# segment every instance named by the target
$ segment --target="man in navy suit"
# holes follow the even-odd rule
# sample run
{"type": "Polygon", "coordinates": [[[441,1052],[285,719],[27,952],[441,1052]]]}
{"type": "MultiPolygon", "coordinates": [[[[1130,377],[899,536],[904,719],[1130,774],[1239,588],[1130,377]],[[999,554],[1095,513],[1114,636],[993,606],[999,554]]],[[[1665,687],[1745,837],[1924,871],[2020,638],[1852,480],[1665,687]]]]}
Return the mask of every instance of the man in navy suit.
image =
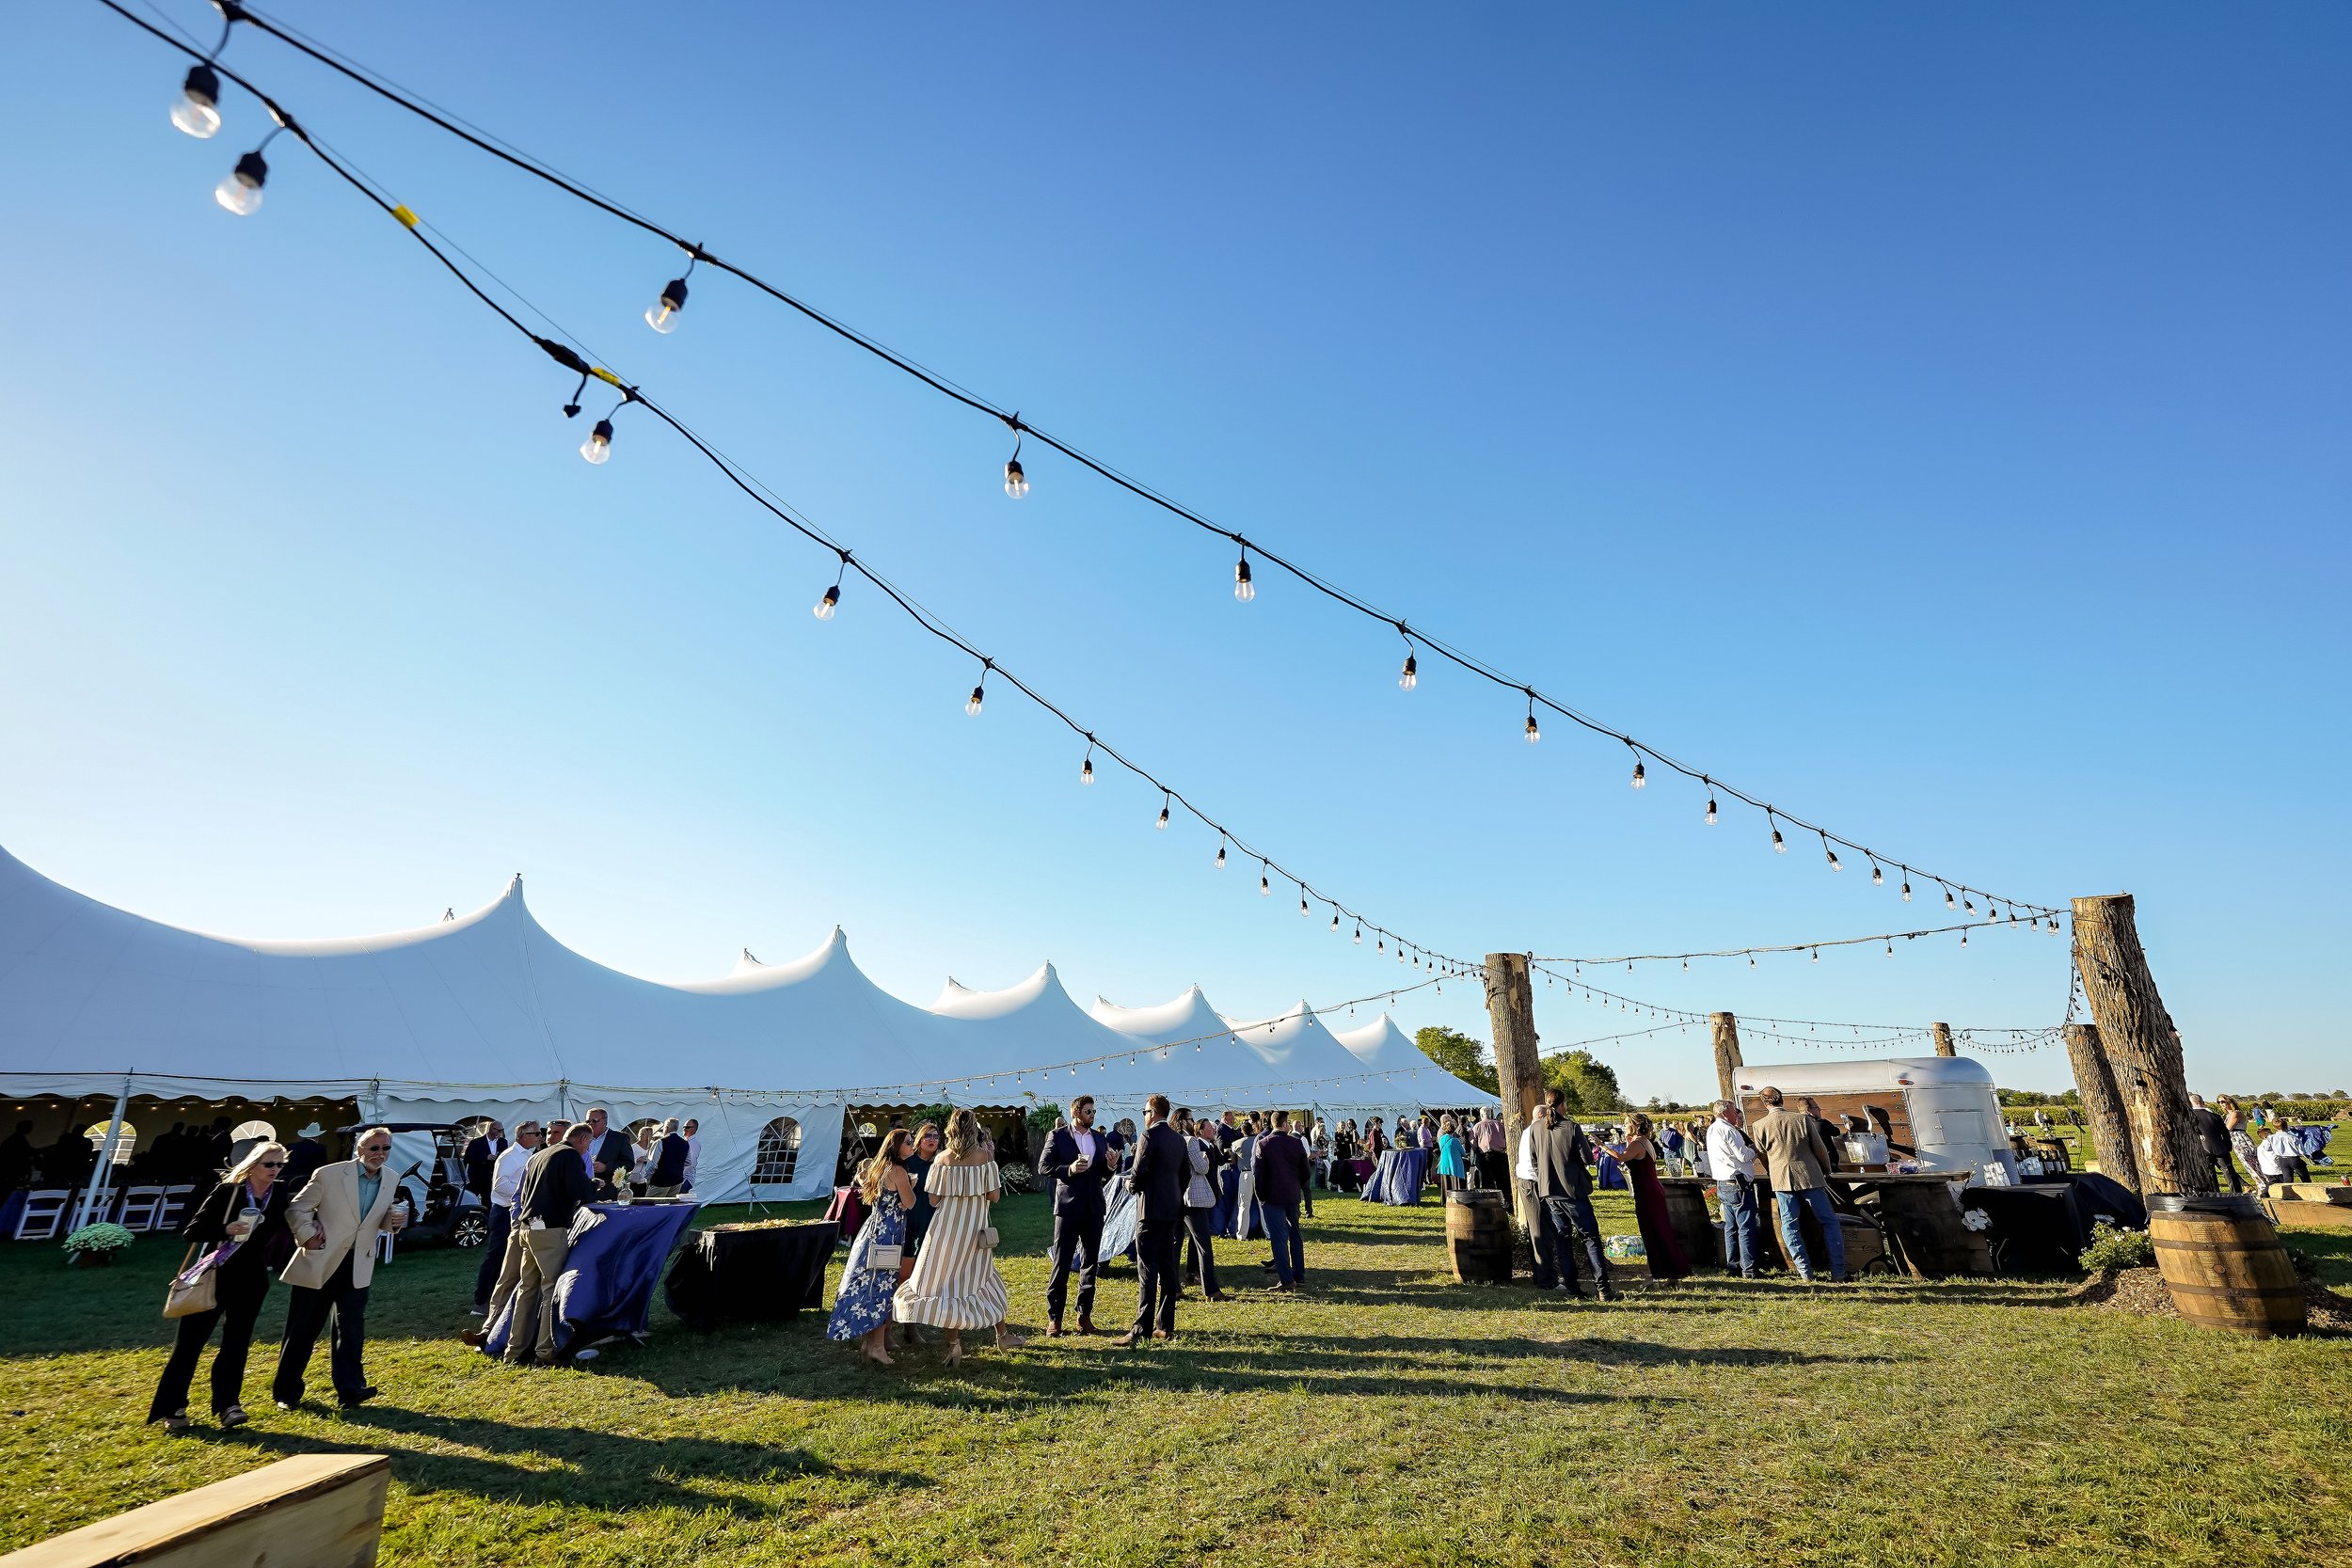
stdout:
{"type": "Polygon", "coordinates": [[[467,1188],[484,1203],[488,1204],[495,1164],[500,1156],[510,1145],[502,1126],[495,1117],[483,1122],[481,1132],[468,1143],[463,1149],[462,1160],[467,1172],[467,1188]]]}
{"type": "Polygon", "coordinates": [[[1104,1134],[1094,1131],[1096,1109],[1092,1096],[1079,1095],[1069,1103],[1069,1126],[1056,1128],[1048,1137],[1038,1169],[1055,1181],[1052,1270],[1047,1290],[1048,1337],[1060,1337],[1073,1261],[1079,1260],[1078,1332],[1084,1336],[1097,1333],[1091,1319],[1106,1207],[1104,1193],[1119,1158],[1104,1134]]]}
{"type": "Polygon", "coordinates": [[[1153,1094],[1147,1102],[1147,1127],[1138,1141],[1126,1180],[1136,1198],[1138,1219],[1136,1246],[1141,1296],[1133,1328],[1117,1342],[1121,1348],[1133,1348],[1148,1335],[1169,1339],[1174,1336],[1176,1293],[1180,1281],[1176,1245],[1183,1224],[1184,1197],[1193,1169],[1184,1138],[1168,1124],[1169,1101],[1166,1094],[1153,1094]]]}

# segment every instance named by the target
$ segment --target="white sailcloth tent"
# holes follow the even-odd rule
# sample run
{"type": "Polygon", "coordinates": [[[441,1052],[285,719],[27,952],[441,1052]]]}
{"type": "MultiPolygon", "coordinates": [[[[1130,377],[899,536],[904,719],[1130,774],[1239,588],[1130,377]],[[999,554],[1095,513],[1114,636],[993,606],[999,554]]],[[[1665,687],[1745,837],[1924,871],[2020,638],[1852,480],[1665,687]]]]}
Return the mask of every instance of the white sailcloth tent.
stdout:
{"type": "Polygon", "coordinates": [[[1390,1090],[1410,1105],[1467,1108],[1493,1104],[1494,1094],[1460,1079],[1433,1063],[1386,1012],[1375,1021],[1356,1030],[1336,1032],[1333,1037],[1356,1061],[1391,1078],[1390,1090]]]}
{"type": "Polygon", "coordinates": [[[621,974],[563,945],[528,911],[519,876],[488,906],[424,927],[372,937],[298,942],[235,939],[178,928],[107,906],[54,881],[0,849],[0,1091],[18,1096],[289,1099],[352,1098],[363,1117],[402,1122],[572,1114],[601,1103],[620,1126],[643,1117],[695,1117],[702,1122],[699,1191],[707,1201],[817,1196],[831,1185],[846,1109],[853,1104],[1058,1102],[1082,1090],[1131,1115],[1153,1090],[1193,1095],[1205,1107],[1363,1105],[1371,1083],[1382,1111],[1468,1102],[1477,1092],[1426,1063],[1377,1062],[1378,1080],[1309,1012],[1258,1025],[1229,1025],[1195,988],[1159,1008],[1078,1007],[1049,963],[1005,990],[974,990],[952,982],[929,1010],[885,992],[858,970],[837,927],[817,951],[787,964],[743,959],[723,979],[673,986],[621,974]]]}

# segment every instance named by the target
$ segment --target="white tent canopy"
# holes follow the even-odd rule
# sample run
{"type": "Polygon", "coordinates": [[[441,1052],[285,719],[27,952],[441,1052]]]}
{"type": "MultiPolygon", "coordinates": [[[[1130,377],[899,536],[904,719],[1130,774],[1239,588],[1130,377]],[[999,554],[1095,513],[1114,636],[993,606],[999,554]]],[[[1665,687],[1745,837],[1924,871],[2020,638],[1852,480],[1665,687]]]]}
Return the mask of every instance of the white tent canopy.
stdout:
{"type": "Polygon", "coordinates": [[[1332,1037],[1364,1067],[1391,1076],[1387,1087],[1401,1100],[1417,1106],[1442,1106],[1463,1108],[1493,1104],[1495,1095],[1438,1067],[1398,1025],[1384,1012],[1374,1022],[1356,1030],[1336,1032],[1332,1037]]]}
{"type": "Polygon", "coordinates": [[[1377,1080],[1302,1006],[1293,1017],[1240,1027],[1219,1018],[1197,987],[1159,1008],[1078,1007],[1049,963],[1005,990],[977,991],[952,982],[930,1010],[882,990],[857,968],[839,929],[806,958],[769,966],[745,957],[722,979],[674,986],[623,974],[563,945],[530,914],[518,876],[496,900],[471,913],[382,936],[314,942],[253,941],[184,930],[106,906],[49,879],[0,849],[0,1091],[17,1095],[355,1099],[364,1117],[423,1121],[490,1113],[507,1121],[606,1105],[618,1125],[644,1117],[697,1117],[703,1124],[698,1188],[707,1200],[816,1196],[831,1183],[844,1108],[858,1103],[1062,1101],[1079,1091],[1133,1110],[1153,1090],[1192,1095],[1204,1107],[1460,1104],[1476,1093],[1421,1059],[1375,1062],[1377,1080]]]}

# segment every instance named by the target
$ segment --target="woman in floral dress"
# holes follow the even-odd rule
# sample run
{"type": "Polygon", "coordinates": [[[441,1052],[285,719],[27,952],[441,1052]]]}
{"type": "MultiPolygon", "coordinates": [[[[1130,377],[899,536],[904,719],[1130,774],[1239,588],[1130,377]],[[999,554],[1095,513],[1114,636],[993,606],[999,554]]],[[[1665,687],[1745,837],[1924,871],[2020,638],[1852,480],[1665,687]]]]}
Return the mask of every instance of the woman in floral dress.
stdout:
{"type": "Polygon", "coordinates": [[[876,1248],[904,1248],[907,1232],[907,1215],[915,1196],[905,1164],[914,1139],[904,1128],[889,1131],[880,1149],[859,1172],[859,1186],[870,1211],[853,1243],[843,1270],[827,1332],[829,1338],[840,1341],[859,1339],[863,1357],[877,1366],[894,1365],[886,1338],[900,1275],[897,1259],[878,1265],[869,1260],[876,1248]]]}
{"type": "Polygon", "coordinates": [[[1024,1341],[1007,1327],[1008,1298],[1004,1281],[994,1266],[991,1207],[1001,1195],[1001,1179],[993,1151],[970,1109],[959,1109],[951,1117],[939,1160],[932,1166],[924,1188],[937,1206],[914,1271],[891,1303],[891,1313],[899,1323],[928,1324],[946,1330],[946,1360],[950,1365],[961,1360],[961,1334],[967,1330],[991,1329],[1000,1349],[1017,1348],[1024,1341]]]}

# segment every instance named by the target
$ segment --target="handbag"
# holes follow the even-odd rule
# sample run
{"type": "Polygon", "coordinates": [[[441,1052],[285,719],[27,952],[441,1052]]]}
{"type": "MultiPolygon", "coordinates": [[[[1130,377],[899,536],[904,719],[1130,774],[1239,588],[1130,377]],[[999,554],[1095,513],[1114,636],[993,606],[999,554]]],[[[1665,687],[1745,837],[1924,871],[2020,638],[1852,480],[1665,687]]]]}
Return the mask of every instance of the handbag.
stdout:
{"type": "Polygon", "coordinates": [[[866,1255],[866,1268],[873,1272],[895,1273],[900,1266],[904,1252],[903,1243],[877,1244],[868,1247],[866,1255]]]}
{"type": "Polygon", "coordinates": [[[982,1250],[993,1253],[999,1246],[999,1233],[995,1227],[992,1225],[982,1227],[978,1234],[978,1244],[982,1250]]]}
{"type": "MultiPolygon", "coordinates": [[[[166,1319],[177,1319],[214,1310],[217,1305],[215,1263],[209,1260],[192,1272],[176,1272],[168,1286],[163,1315],[166,1319]]],[[[184,1271],[198,1250],[197,1244],[191,1244],[181,1267],[184,1271]]]]}

